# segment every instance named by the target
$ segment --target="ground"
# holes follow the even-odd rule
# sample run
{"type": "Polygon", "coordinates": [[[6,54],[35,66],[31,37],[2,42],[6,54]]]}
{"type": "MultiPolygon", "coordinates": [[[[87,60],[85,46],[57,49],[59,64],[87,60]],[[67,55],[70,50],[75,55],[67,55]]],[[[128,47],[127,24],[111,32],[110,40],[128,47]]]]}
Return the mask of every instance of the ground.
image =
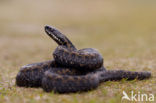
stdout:
{"type": "Polygon", "coordinates": [[[12,1],[6,0],[0,0],[0,55],[0,103],[16,103],[20,101],[22,103],[93,103],[118,103],[123,102],[127,103],[129,101],[125,100],[121,101],[123,90],[130,95],[131,91],[149,94],[154,94],[156,99],[156,19],[156,10],[155,1],[135,0],[124,1],[124,0],[115,1],[111,0],[107,1],[98,0],[94,1],[88,0],[69,1],[49,0],[39,0],[35,1],[29,0],[16,0],[12,1]],[[108,69],[120,69],[134,71],[150,71],[153,77],[147,80],[139,81],[138,80],[128,81],[123,80],[118,82],[107,82],[103,83],[96,89],[88,92],[72,94],[63,94],[45,93],[41,88],[20,88],[15,85],[15,78],[21,66],[26,64],[48,60],[52,60],[52,53],[56,47],[58,45],[46,35],[44,31],[44,25],[48,24],[56,27],[69,37],[76,46],[79,49],[88,47],[95,48],[104,56],[104,66],[108,69]]]}

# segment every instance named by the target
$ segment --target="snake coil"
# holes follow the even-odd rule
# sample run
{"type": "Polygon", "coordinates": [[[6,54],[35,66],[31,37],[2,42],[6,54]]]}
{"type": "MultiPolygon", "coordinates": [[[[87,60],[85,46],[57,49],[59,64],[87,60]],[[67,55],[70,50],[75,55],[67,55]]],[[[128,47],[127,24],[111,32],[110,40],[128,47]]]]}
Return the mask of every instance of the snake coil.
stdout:
{"type": "Polygon", "coordinates": [[[42,87],[44,91],[48,92],[55,91],[53,92],[63,93],[67,93],[83,91],[87,91],[98,87],[99,83],[106,81],[120,80],[124,78],[128,80],[138,79],[140,80],[148,78],[151,76],[151,72],[135,72],[120,70],[106,70],[103,65],[103,58],[101,54],[96,50],[92,48],[87,48],[79,50],[76,49],[76,48],[68,38],[63,34],[56,29],[52,27],[48,26],[45,26],[45,31],[58,45],[58,46],[53,53],[53,56],[54,60],[46,61],[38,63],[29,64],[22,67],[21,68],[16,77],[16,84],[21,87],[42,87]]]}

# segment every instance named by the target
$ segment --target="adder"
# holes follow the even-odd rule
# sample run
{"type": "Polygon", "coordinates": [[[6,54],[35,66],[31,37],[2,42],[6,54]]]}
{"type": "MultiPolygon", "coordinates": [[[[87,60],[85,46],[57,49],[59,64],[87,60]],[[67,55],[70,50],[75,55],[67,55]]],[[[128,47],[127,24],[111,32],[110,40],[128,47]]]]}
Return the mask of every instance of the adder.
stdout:
{"type": "Polygon", "coordinates": [[[77,50],[77,49],[67,37],[59,31],[53,27],[47,26],[45,26],[45,31],[58,45],[58,46],[53,53],[53,60],[46,61],[38,63],[29,64],[21,67],[16,77],[16,82],[17,86],[24,87],[42,87],[44,91],[49,92],[53,91],[55,92],[62,93],[66,93],[77,92],[86,91],[97,88],[100,83],[102,82],[109,81],[113,81],[120,80],[124,78],[127,80],[131,80],[135,79],[142,80],[151,77],[151,73],[146,71],[142,72],[136,72],[121,70],[106,70],[103,64],[103,58],[101,54],[96,50],[92,48],[84,48],[86,49],[77,50]]]}

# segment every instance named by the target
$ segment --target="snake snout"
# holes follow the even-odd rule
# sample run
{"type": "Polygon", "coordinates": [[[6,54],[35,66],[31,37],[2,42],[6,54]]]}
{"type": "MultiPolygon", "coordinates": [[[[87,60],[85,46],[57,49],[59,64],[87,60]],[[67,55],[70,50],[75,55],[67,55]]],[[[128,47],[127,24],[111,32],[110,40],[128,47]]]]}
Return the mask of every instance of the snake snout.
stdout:
{"type": "Polygon", "coordinates": [[[51,31],[56,30],[52,27],[47,25],[45,27],[46,32],[47,30],[51,31]]]}
{"type": "Polygon", "coordinates": [[[45,31],[49,36],[53,38],[54,33],[52,33],[56,30],[54,28],[47,25],[45,27],[45,31]]]}

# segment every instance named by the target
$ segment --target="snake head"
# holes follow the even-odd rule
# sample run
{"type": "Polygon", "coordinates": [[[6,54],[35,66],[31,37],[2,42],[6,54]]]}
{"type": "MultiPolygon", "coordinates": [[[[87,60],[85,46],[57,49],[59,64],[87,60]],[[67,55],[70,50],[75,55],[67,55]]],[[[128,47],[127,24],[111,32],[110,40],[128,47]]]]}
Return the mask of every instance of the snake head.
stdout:
{"type": "Polygon", "coordinates": [[[75,47],[67,37],[59,31],[53,27],[49,26],[45,26],[45,31],[55,42],[59,45],[65,46],[66,48],[73,49],[73,50],[76,49],[75,47]]]}
{"type": "Polygon", "coordinates": [[[59,45],[65,45],[66,43],[66,39],[65,41],[66,38],[63,34],[53,27],[47,26],[45,26],[45,31],[55,42],[59,45]]]}

